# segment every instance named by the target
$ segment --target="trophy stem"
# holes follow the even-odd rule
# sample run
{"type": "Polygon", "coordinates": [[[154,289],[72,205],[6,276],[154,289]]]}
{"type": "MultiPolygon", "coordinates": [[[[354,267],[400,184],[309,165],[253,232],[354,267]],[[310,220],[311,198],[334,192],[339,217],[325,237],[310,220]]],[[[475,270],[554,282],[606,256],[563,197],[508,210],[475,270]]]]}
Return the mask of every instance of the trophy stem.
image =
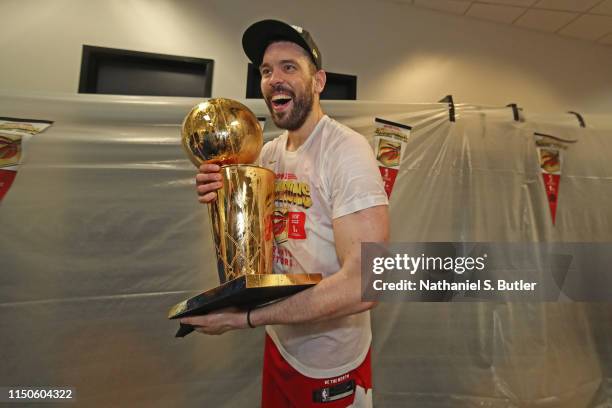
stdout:
{"type": "Polygon", "coordinates": [[[274,206],[274,173],[267,169],[252,165],[226,165],[221,167],[222,188],[217,191],[217,199],[209,208],[210,219],[213,232],[219,279],[222,284],[243,275],[263,275],[272,273],[272,256],[273,244],[272,221],[274,206]]]}

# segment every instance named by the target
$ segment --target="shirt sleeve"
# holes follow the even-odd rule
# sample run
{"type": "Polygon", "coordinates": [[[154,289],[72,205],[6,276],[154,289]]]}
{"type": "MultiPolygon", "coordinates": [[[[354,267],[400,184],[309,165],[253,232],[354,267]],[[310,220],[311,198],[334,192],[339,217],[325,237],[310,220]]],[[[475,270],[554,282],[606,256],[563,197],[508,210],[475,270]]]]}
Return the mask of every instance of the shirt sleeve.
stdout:
{"type": "Polygon", "coordinates": [[[380,205],[388,205],[388,200],[380,172],[377,166],[372,149],[364,137],[356,133],[351,133],[335,144],[329,165],[330,173],[330,184],[332,204],[332,218],[336,218],[368,208],[380,205]]]}
{"type": "Polygon", "coordinates": [[[265,142],[259,155],[254,163],[254,165],[261,167],[266,167],[262,164],[268,161],[269,149],[271,148],[272,144],[272,142],[268,141],[269,142],[265,142]]]}

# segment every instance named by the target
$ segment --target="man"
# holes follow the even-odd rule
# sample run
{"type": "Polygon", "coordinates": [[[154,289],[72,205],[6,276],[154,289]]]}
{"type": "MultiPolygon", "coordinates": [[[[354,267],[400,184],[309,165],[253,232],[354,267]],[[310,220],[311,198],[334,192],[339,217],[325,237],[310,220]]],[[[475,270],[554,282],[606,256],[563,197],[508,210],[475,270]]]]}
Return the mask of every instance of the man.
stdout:
{"type": "MultiPolygon", "coordinates": [[[[274,123],[287,132],[264,146],[258,162],[276,173],[274,270],[278,273],[322,273],[324,279],[315,286],[276,303],[246,312],[235,309],[228,309],[202,316],[181,319],[182,323],[194,325],[203,334],[220,334],[229,330],[266,325],[266,343],[264,355],[262,406],[267,407],[324,407],[372,406],[370,355],[371,332],[369,310],[375,303],[361,301],[360,242],[382,242],[388,239],[387,196],[370,146],[362,136],[326,116],[320,105],[320,95],[325,86],[326,76],[321,65],[321,54],[307,31],[278,21],[266,20],[254,24],[244,32],[243,47],[247,55],[261,72],[261,89],[274,123]]],[[[217,198],[215,190],[221,187],[218,165],[204,164],[196,178],[200,203],[209,203],[217,198]]]]}

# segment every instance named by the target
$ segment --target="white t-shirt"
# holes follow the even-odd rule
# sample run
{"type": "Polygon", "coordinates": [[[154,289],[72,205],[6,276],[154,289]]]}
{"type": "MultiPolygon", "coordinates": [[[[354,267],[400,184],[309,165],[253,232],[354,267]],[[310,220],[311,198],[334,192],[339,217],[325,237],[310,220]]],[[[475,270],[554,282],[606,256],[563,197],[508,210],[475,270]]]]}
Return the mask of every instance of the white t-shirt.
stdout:
{"type": "MultiPolygon", "coordinates": [[[[274,171],[276,175],[276,195],[274,219],[275,246],[274,251],[274,273],[320,273],[325,277],[335,273],[341,268],[335,249],[332,223],[333,219],[370,207],[389,204],[371,147],[363,136],[324,115],[304,144],[293,152],[286,150],[287,132],[265,145],[260,156],[260,165],[274,171]]],[[[285,359],[299,372],[313,378],[325,378],[335,376],[358,367],[367,354],[371,340],[370,318],[369,311],[344,317],[313,323],[267,326],[266,330],[285,359]]]]}

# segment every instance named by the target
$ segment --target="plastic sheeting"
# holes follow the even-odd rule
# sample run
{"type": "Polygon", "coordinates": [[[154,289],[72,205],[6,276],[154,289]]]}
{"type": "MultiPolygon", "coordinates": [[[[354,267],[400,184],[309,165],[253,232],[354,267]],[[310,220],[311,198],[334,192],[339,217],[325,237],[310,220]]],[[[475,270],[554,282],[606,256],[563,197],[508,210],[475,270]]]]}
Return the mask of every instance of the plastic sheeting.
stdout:
{"type": "MultiPolygon", "coordinates": [[[[0,115],[55,120],[53,127],[29,141],[27,156],[10,191],[0,205],[0,362],[0,386],[74,386],[78,406],[177,406],[258,407],[263,339],[263,329],[233,332],[216,337],[195,335],[175,340],[176,323],[165,320],[170,305],[217,284],[207,210],[197,203],[193,185],[195,170],[182,153],[178,135],[181,118],[198,100],[184,99],[50,95],[0,95],[0,115]]],[[[328,102],[326,112],[371,138],[376,116],[413,126],[391,201],[392,241],[612,242],[612,117],[584,115],[588,128],[580,128],[574,115],[525,115],[524,121],[514,122],[511,109],[456,105],[457,122],[450,122],[446,104],[394,105],[370,103],[328,102]],[[535,151],[533,131],[579,140],[566,153],[561,181],[556,225],[552,224],[535,151]]],[[[603,303],[473,303],[381,303],[373,313],[375,405],[379,407],[612,407],[612,305],[603,303]]],[[[266,113],[262,101],[245,101],[258,116],[266,113]]],[[[280,133],[270,125],[265,133],[268,139],[280,133]]]]}

